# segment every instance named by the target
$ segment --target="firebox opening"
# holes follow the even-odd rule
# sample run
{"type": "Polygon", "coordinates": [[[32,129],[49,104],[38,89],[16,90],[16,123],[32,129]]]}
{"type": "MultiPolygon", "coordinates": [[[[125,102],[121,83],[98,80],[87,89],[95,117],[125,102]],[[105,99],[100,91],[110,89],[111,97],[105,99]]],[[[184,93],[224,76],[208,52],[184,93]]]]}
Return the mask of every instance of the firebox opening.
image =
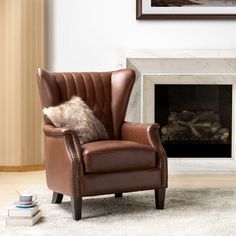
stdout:
{"type": "Polygon", "coordinates": [[[163,85],[155,85],[155,121],[161,125],[161,129],[160,133],[162,141],[167,153],[168,157],[222,157],[231,158],[231,144],[232,122],[232,85],[163,85]]]}

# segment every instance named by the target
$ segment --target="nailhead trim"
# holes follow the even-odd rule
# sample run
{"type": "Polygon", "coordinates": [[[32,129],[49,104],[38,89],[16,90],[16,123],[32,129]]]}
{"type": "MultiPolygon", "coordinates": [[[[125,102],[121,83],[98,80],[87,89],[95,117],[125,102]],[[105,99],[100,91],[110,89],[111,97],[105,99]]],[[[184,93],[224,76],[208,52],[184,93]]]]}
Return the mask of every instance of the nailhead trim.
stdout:
{"type": "Polygon", "coordinates": [[[80,174],[80,167],[79,160],[78,156],[74,147],[73,137],[71,135],[67,135],[64,137],[65,143],[65,145],[68,155],[72,162],[72,178],[73,192],[76,198],[77,197],[80,195],[81,195],[80,188],[79,180],[80,174]],[[78,173],[78,176],[76,176],[77,174],[75,173],[78,173]]]}

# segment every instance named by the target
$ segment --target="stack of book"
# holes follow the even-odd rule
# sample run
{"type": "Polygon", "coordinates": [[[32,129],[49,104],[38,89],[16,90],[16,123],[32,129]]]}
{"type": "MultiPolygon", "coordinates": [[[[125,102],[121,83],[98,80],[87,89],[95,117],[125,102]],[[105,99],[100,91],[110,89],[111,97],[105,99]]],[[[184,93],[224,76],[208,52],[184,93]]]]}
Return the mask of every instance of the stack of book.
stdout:
{"type": "Polygon", "coordinates": [[[8,209],[8,216],[6,220],[6,224],[9,225],[13,225],[30,226],[34,225],[37,221],[39,221],[42,215],[41,209],[40,211],[38,203],[34,204],[31,206],[21,206],[16,203],[16,204],[11,205],[8,209]]]}

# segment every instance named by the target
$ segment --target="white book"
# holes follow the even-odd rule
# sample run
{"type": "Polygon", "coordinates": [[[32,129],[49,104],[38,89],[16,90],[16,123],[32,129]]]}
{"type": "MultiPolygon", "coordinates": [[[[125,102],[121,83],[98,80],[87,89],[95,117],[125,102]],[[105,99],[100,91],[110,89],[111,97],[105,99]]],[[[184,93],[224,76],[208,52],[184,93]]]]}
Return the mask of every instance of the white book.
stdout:
{"type": "Polygon", "coordinates": [[[28,217],[26,216],[30,217],[34,216],[39,210],[39,206],[37,205],[33,207],[27,208],[21,208],[14,206],[16,205],[11,205],[8,209],[8,216],[19,217],[25,217],[23,216],[28,217]]]}
{"type": "Polygon", "coordinates": [[[39,221],[42,215],[42,212],[39,210],[37,214],[32,217],[15,217],[11,216],[7,217],[6,222],[7,225],[22,226],[30,226],[34,225],[37,221],[39,221]]]}

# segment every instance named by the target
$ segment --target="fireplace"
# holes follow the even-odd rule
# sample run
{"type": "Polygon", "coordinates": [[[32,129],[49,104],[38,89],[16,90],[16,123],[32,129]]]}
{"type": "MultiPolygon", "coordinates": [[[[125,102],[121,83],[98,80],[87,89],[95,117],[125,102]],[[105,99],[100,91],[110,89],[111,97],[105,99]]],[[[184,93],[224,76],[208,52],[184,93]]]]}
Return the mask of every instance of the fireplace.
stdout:
{"type": "MultiPolygon", "coordinates": [[[[189,119],[197,113],[197,117],[211,116],[215,115],[218,123],[213,125],[213,134],[215,129],[222,128],[224,134],[221,140],[211,136],[201,134],[200,138],[191,135],[187,136],[186,140],[181,140],[178,136],[175,144],[169,140],[169,144],[163,140],[164,145],[167,149],[169,158],[168,163],[169,173],[235,173],[236,169],[236,126],[235,122],[236,114],[236,50],[171,50],[135,49],[131,50],[123,49],[120,52],[119,66],[134,69],[136,73],[136,79],[127,111],[126,120],[134,122],[152,123],[158,121],[163,127],[168,125],[168,117],[171,116],[191,115],[189,119]],[[185,102],[190,101],[189,97],[200,92],[195,107],[190,104],[183,104],[186,106],[174,110],[174,101],[169,107],[165,104],[161,103],[163,110],[162,116],[157,116],[156,103],[168,101],[164,99],[157,100],[155,91],[158,87],[164,91],[158,94],[168,97],[167,89],[167,85],[177,90],[182,86],[188,90],[183,96],[187,96],[185,102]],[[179,155],[170,153],[176,145],[182,152],[184,144],[189,148],[191,152],[179,153],[179,155]],[[171,150],[166,146],[172,145],[171,150]],[[219,151],[214,150],[215,146],[219,151]],[[198,90],[196,86],[200,86],[198,90]],[[205,100],[204,104],[201,100],[205,100]]],[[[209,119],[202,121],[198,119],[195,123],[205,123],[209,130],[209,119]]],[[[182,99],[179,95],[177,99],[182,99]]]]}
{"type": "Polygon", "coordinates": [[[204,85],[194,84],[155,84],[155,99],[154,103],[155,111],[155,121],[161,125],[161,138],[167,153],[168,157],[204,157],[208,158],[217,157],[221,157],[230,158],[231,156],[232,111],[232,85],[202,84],[204,85]]]}

